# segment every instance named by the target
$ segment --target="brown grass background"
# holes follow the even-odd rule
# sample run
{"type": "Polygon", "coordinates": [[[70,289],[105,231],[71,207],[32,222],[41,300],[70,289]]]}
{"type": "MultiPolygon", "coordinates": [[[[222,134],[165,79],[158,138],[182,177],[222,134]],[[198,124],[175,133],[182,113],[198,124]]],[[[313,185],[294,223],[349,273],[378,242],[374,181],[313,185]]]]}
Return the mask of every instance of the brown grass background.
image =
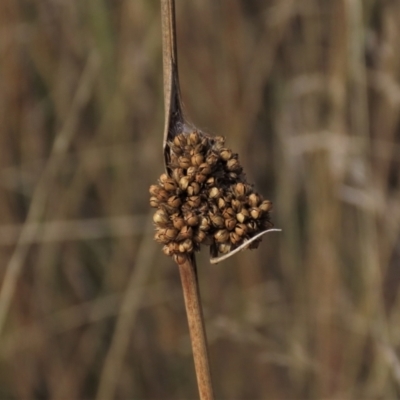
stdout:
{"type": "MultiPolygon", "coordinates": [[[[400,2],[385,0],[265,0],[176,0],[181,87],[186,113],[199,128],[225,137],[229,146],[239,153],[248,177],[265,197],[274,201],[274,223],[284,231],[265,236],[258,250],[244,252],[216,266],[210,266],[206,250],[199,255],[199,270],[216,396],[220,399],[393,399],[400,397],[400,2]]],[[[163,112],[160,7],[158,0],[1,0],[0,5],[0,267],[1,285],[0,307],[6,319],[0,320],[0,399],[196,399],[197,390],[177,267],[153,241],[147,188],[162,173],[163,112]]]]}

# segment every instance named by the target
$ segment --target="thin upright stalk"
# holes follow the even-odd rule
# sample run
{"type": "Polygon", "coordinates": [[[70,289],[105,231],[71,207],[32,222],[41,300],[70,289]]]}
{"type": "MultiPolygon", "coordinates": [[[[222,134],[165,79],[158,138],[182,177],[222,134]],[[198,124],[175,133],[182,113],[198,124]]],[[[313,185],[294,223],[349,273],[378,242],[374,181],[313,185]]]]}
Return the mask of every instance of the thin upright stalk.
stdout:
{"type": "MultiPolygon", "coordinates": [[[[195,256],[191,255],[177,260],[180,273],[192,346],[193,355],[199,392],[201,400],[210,400],[214,399],[210,373],[207,344],[198,283],[197,276],[195,256]]],[[[179,131],[179,125],[183,123],[183,115],[181,105],[178,73],[177,56],[176,26],[175,23],[175,4],[174,0],[161,0],[162,35],[163,49],[163,67],[164,87],[165,121],[163,141],[165,167],[168,172],[169,150],[167,142],[172,139],[175,133],[179,131]]]]}
{"type": "Polygon", "coordinates": [[[197,277],[196,264],[194,254],[193,256],[184,258],[183,262],[178,263],[179,267],[187,315],[192,347],[196,373],[198,388],[201,400],[210,400],[214,398],[209,365],[207,342],[201,305],[201,302],[197,277]]]}

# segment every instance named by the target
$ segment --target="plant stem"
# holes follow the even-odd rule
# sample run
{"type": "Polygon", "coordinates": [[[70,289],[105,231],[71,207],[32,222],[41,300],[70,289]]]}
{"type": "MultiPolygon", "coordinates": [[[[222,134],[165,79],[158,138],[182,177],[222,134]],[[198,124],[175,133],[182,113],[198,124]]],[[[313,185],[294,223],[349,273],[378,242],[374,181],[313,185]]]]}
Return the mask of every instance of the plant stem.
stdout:
{"type": "Polygon", "coordinates": [[[201,305],[200,293],[198,283],[195,256],[185,257],[182,263],[178,263],[183,291],[189,328],[194,361],[199,392],[201,400],[210,400],[214,399],[213,391],[210,372],[208,354],[207,342],[201,305]]]}

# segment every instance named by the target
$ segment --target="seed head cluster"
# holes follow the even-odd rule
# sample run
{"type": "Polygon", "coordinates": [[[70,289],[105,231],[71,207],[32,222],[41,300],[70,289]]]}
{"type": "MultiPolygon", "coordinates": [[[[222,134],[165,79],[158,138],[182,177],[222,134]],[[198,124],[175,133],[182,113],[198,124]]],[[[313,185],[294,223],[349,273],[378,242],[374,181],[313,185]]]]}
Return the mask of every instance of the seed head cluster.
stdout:
{"type": "MultiPolygon", "coordinates": [[[[150,185],[150,205],[157,209],[153,217],[156,228],[155,239],[164,245],[163,251],[166,255],[177,256],[191,253],[198,250],[201,244],[212,246],[213,252],[228,253],[258,233],[273,226],[269,218],[272,203],[254,192],[252,185],[248,184],[236,153],[225,147],[224,137],[213,137],[207,134],[194,130],[189,133],[180,133],[168,144],[170,149],[169,174],[162,174],[157,185],[150,185]]],[[[250,243],[249,248],[256,248],[261,238],[250,243]]]]}

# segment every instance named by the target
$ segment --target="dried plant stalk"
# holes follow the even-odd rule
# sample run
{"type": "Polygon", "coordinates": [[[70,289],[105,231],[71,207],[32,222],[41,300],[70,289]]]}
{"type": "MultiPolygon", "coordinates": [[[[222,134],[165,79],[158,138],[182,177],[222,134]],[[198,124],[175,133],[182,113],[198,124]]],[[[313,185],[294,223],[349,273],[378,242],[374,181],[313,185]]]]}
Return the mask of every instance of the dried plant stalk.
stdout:
{"type": "MultiPolygon", "coordinates": [[[[176,257],[179,267],[185,303],[197,380],[200,397],[201,400],[211,400],[214,398],[210,372],[206,338],[199,290],[197,278],[195,255],[193,254],[180,258],[180,263],[176,257]]],[[[168,163],[170,159],[169,149],[167,145],[167,141],[173,138],[172,134],[176,126],[183,123],[181,107],[178,75],[176,37],[175,16],[175,7],[174,0],[161,0],[162,36],[163,40],[163,66],[164,88],[165,120],[163,145],[164,151],[164,159],[166,171],[168,170],[168,163]]]]}
{"type": "Polygon", "coordinates": [[[194,254],[190,257],[185,257],[178,263],[179,267],[187,315],[195,366],[200,399],[209,400],[214,398],[208,358],[208,351],[202,311],[201,302],[197,277],[196,264],[194,254]]]}

